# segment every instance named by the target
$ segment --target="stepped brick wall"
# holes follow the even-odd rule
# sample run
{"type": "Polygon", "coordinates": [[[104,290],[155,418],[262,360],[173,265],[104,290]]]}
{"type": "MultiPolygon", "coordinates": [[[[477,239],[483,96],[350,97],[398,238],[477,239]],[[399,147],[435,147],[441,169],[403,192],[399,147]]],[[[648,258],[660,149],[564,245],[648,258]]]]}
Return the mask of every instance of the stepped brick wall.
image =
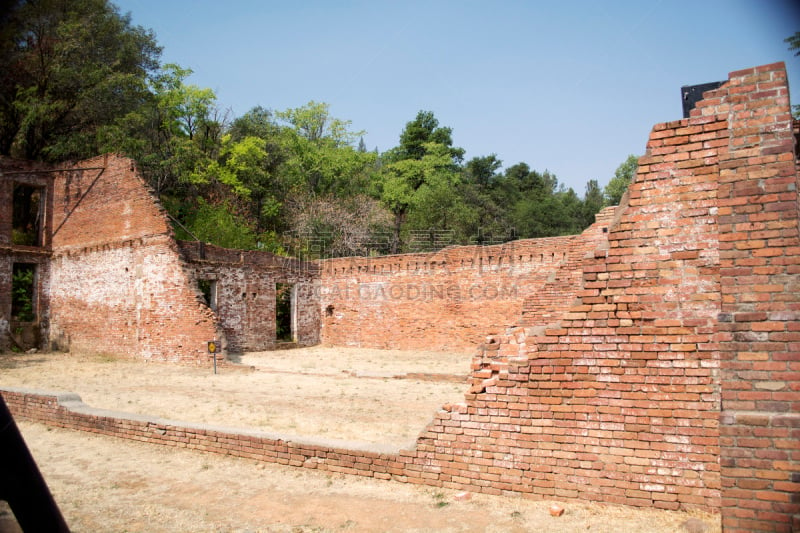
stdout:
{"type": "Polygon", "coordinates": [[[317,281],[319,269],[316,264],[278,256],[268,252],[232,250],[195,242],[178,242],[181,253],[192,269],[196,278],[210,282],[209,289],[215,291],[213,296],[215,312],[225,333],[228,351],[235,352],[268,350],[276,348],[276,283],[292,285],[292,308],[291,312],[293,339],[297,345],[306,346],[319,344],[320,312],[317,281]]]}
{"type": "Polygon", "coordinates": [[[732,73],[729,82],[707,96],[690,118],[655,126],[627,200],[609,231],[608,246],[583,263],[584,289],[558,325],[547,329],[517,328],[489,340],[473,363],[472,387],[466,403],[443,411],[418,442],[418,460],[445,485],[473,484],[560,498],[577,498],[665,508],[721,506],[726,531],[791,531],[798,523],[800,480],[800,342],[800,249],[798,245],[797,169],[785,71],[782,63],[732,73]]]}
{"type": "Polygon", "coordinates": [[[582,257],[605,241],[607,227],[613,212],[612,207],[598,214],[597,221],[580,235],[513,241],[502,245],[449,247],[438,252],[389,256],[328,259],[321,262],[320,305],[322,310],[321,339],[324,344],[378,348],[473,351],[489,334],[500,333],[524,318],[529,322],[547,322],[549,315],[534,303],[540,294],[547,294],[555,308],[574,299],[581,280],[573,272],[582,257]]]}
{"type": "Polygon", "coordinates": [[[54,192],[50,299],[51,313],[50,336],[53,344],[66,348],[153,360],[211,365],[205,342],[222,336],[212,312],[205,304],[177,250],[166,216],[128,159],[112,156],[105,156],[82,162],[71,170],[55,173],[54,192]]]}

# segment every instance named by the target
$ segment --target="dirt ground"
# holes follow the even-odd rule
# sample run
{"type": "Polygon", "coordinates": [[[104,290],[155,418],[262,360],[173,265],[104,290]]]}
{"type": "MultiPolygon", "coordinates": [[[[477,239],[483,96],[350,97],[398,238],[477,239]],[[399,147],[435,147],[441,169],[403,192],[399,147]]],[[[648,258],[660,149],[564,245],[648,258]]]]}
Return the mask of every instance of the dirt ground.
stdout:
{"type": "MultiPolygon", "coordinates": [[[[549,502],[516,497],[497,497],[327,473],[144,444],[19,421],[24,436],[71,528],[75,531],[108,532],[332,532],[336,531],[549,532],[720,532],[719,516],[567,502],[562,517],[549,516],[549,502]]],[[[77,392],[88,405],[110,409],[155,415],[177,420],[394,444],[413,440],[443,403],[462,400],[466,386],[461,383],[400,379],[396,376],[419,372],[467,376],[470,355],[318,348],[242,356],[241,363],[255,367],[254,371],[226,370],[216,376],[209,370],[64,354],[0,355],[0,387],[22,387],[77,392]]]]}
{"type": "Polygon", "coordinates": [[[29,388],[77,393],[85,403],[94,407],[189,422],[353,441],[398,445],[410,444],[433,418],[433,414],[445,403],[463,401],[471,359],[470,354],[455,354],[313,347],[304,349],[251,353],[235,358],[241,366],[254,367],[254,371],[223,369],[215,376],[211,368],[182,367],[175,365],[124,361],[108,357],[55,353],[0,356],[0,386],[29,388]],[[461,375],[461,382],[400,379],[396,376],[422,372],[435,373],[451,379],[461,375]]]}

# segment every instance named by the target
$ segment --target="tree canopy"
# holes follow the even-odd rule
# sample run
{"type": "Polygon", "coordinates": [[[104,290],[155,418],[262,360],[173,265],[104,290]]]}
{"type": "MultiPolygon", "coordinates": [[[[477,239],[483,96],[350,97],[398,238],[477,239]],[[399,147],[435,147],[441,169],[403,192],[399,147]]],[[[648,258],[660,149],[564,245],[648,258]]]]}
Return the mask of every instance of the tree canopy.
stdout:
{"type": "Polygon", "coordinates": [[[119,152],[135,159],[138,167],[175,221],[178,237],[205,240],[221,246],[262,249],[308,257],[431,250],[448,244],[497,243],[517,238],[550,236],[579,232],[593,222],[594,214],[604,205],[616,202],[636,169],[625,162],[605,189],[590,179],[582,197],[560,183],[552,172],[534,170],[524,161],[505,167],[495,153],[465,160],[466,151],[455,144],[453,128],[441,124],[433,111],[420,110],[399,133],[397,145],[383,152],[367,150],[363,132],[352,128],[351,121],[335,117],[327,103],[314,101],[281,111],[257,105],[237,118],[219,105],[215,91],[189,83],[192,71],[177,64],[160,64],[160,49],[152,32],[134,25],[107,0],[12,0],[0,19],[0,155],[49,161],[84,158],[104,152],[119,152]]]}
{"type": "Polygon", "coordinates": [[[623,163],[617,168],[613,177],[606,186],[603,192],[607,205],[618,205],[622,197],[627,190],[630,184],[634,181],[638,167],[638,157],[634,155],[629,155],[623,163]]]}
{"type": "Polygon", "coordinates": [[[29,159],[59,160],[89,156],[98,152],[97,136],[99,129],[138,107],[148,97],[147,80],[157,69],[161,51],[152,32],[131,24],[130,17],[121,15],[113,5],[105,0],[18,0],[7,7],[0,31],[0,69],[4,73],[0,85],[0,154],[29,159]]]}

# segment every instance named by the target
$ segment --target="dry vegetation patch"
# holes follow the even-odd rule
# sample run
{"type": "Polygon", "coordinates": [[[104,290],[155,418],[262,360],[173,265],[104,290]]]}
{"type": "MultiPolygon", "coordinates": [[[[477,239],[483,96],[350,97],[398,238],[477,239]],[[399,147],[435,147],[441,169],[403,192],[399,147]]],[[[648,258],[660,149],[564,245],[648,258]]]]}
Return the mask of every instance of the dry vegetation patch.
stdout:
{"type": "Polygon", "coordinates": [[[435,412],[445,403],[462,401],[471,357],[467,354],[452,354],[316,347],[247,354],[238,359],[242,365],[253,367],[253,371],[222,369],[216,376],[211,369],[130,361],[95,355],[51,353],[0,356],[0,386],[78,393],[85,403],[93,407],[188,422],[344,440],[403,445],[411,443],[433,418],[435,412]],[[464,377],[462,382],[401,379],[396,377],[426,371],[464,377]]]}
{"type": "MultiPolygon", "coordinates": [[[[659,533],[688,531],[683,524],[702,525],[707,533],[720,532],[719,516],[566,502],[566,513],[553,518],[548,511],[551,502],[473,494],[465,498],[454,491],[290,467],[152,445],[20,422],[20,428],[73,531],[112,532],[231,532],[235,531],[302,532],[364,531],[509,532],[535,531],[592,532],[638,531],[659,533]]],[[[118,360],[110,357],[70,354],[0,355],[0,386],[75,392],[94,407],[192,422],[339,439],[404,445],[414,440],[444,403],[462,401],[467,383],[397,378],[412,373],[467,378],[471,355],[314,347],[308,349],[247,354],[237,360],[253,370],[225,369],[215,376],[210,369],[118,360]]]]}
{"type": "Polygon", "coordinates": [[[565,514],[553,518],[548,512],[551,502],[473,494],[466,500],[455,491],[289,467],[152,445],[48,427],[26,422],[19,425],[71,529],[75,532],[146,532],[150,533],[229,532],[331,533],[344,531],[361,532],[583,532],[615,533],[623,531],[658,533],[685,533],[684,523],[691,518],[702,523],[708,533],[720,532],[719,517],[700,513],[672,512],[578,503],[563,503],[565,514]]]}

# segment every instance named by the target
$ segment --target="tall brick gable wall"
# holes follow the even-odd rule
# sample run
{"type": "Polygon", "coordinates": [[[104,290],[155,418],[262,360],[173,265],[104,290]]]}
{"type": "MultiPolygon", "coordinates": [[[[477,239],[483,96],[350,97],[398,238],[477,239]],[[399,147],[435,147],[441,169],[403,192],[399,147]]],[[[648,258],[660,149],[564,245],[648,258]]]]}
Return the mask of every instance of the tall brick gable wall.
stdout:
{"type": "Polygon", "coordinates": [[[106,353],[157,361],[169,361],[196,364],[210,364],[205,342],[222,336],[213,313],[203,302],[189,270],[179,254],[165,215],[127,158],[106,156],[82,162],[75,169],[55,174],[52,246],[53,251],[50,295],[51,317],[51,338],[54,344],[78,350],[106,353]]]}
{"type": "MultiPolygon", "coordinates": [[[[720,308],[716,207],[717,173],[711,163],[712,153],[698,153],[679,124],[656,125],[634,182],[615,222],[609,229],[607,246],[598,249],[581,264],[583,287],[562,317],[548,328],[518,327],[490,339],[473,362],[472,385],[465,404],[449,406],[420,438],[416,460],[435,473],[446,487],[472,482],[493,492],[518,491],[558,499],[580,499],[670,509],[693,507],[715,508],[720,504],[718,359],[714,348],[715,324],[720,308]],[[670,146],[663,156],[657,145],[670,146]]],[[[712,145],[719,135],[727,135],[724,123],[714,122],[696,132],[709,137],[697,146],[712,145]]]]}
{"type": "Polygon", "coordinates": [[[599,212],[596,223],[579,235],[551,238],[519,240],[500,245],[482,246],[454,246],[437,252],[366,258],[341,258],[322,261],[320,286],[321,340],[324,344],[381,348],[472,351],[490,334],[500,333],[523,320],[527,323],[545,322],[573,300],[580,283],[577,267],[586,253],[600,246],[613,212],[613,208],[599,212]]]}
{"type": "Polygon", "coordinates": [[[410,464],[444,486],[476,485],[489,492],[518,491],[558,498],[576,498],[672,509],[696,506],[722,508],[725,531],[790,531],[798,526],[800,458],[799,275],[797,172],[784,66],[778,63],[732,74],[729,82],[706,98],[689,119],[655,125],[627,200],[609,232],[607,249],[599,249],[582,266],[584,284],[578,299],[557,325],[546,329],[517,327],[490,339],[473,362],[472,387],[465,404],[448,406],[422,435],[410,464]]]}

